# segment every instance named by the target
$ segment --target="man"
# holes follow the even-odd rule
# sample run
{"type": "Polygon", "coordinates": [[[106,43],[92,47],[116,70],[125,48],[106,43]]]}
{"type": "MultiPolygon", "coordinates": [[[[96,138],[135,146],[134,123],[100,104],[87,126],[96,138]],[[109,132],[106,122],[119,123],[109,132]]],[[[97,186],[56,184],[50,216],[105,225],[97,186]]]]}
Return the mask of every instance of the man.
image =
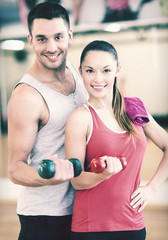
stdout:
{"type": "Polygon", "coordinates": [[[70,113],[76,108],[82,105],[86,100],[86,93],[81,80],[73,66],[66,62],[68,47],[72,40],[72,32],[70,28],[68,15],[65,9],[61,6],[57,4],[46,2],[38,5],[29,12],[28,19],[28,25],[29,29],[28,40],[35,53],[35,61],[30,69],[16,85],[8,105],[9,173],[10,179],[16,184],[22,185],[22,191],[18,200],[17,211],[21,225],[19,240],[48,240],[65,240],[69,239],[74,191],[69,181],[73,176],[73,166],[69,161],[65,160],[64,139],[64,134],[66,121],[70,113]],[[37,170],[38,164],[43,158],[48,158],[54,161],[56,168],[56,173],[54,177],[50,179],[43,179],[39,176],[37,170]]]}

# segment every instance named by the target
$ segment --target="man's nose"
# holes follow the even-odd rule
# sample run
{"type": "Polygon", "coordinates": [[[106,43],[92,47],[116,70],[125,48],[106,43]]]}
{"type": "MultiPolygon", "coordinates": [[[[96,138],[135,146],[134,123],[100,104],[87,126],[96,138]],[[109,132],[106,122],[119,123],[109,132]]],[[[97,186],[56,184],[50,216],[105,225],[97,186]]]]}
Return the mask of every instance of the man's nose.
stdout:
{"type": "Polygon", "coordinates": [[[47,51],[51,53],[52,53],[56,52],[58,48],[57,43],[55,40],[50,40],[48,43],[47,47],[47,51]]]}

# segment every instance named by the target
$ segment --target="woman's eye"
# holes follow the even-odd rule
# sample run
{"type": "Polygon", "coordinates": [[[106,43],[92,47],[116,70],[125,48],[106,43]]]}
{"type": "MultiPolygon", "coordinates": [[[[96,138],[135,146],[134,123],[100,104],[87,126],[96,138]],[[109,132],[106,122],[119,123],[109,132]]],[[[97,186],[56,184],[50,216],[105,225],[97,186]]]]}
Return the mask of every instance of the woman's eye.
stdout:
{"type": "Polygon", "coordinates": [[[93,73],[93,70],[89,69],[87,70],[86,71],[86,72],[91,73],[93,73]]]}
{"type": "Polygon", "coordinates": [[[109,69],[105,69],[104,72],[107,73],[112,71],[109,69]]]}

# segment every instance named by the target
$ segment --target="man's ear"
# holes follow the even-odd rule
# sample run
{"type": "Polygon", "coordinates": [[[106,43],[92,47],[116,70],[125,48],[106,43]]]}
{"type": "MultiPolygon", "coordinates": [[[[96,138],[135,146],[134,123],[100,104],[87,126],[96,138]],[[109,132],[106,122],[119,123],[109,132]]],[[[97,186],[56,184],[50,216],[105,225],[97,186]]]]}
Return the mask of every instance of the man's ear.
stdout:
{"type": "Polygon", "coordinates": [[[29,34],[28,33],[27,39],[30,45],[32,45],[32,36],[29,34]]]}

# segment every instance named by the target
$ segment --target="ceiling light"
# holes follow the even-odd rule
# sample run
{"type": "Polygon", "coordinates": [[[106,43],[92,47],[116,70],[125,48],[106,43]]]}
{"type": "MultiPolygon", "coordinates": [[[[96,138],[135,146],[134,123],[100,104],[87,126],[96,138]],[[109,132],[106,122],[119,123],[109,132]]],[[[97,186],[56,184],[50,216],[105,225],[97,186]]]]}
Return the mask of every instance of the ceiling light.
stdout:
{"type": "Polygon", "coordinates": [[[5,50],[17,50],[15,51],[19,50],[23,50],[25,46],[25,43],[23,41],[17,40],[5,40],[7,41],[3,41],[1,44],[1,48],[5,50]]]}
{"type": "Polygon", "coordinates": [[[118,32],[122,29],[121,28],[120,24],[116,23],[111,23],[113,24],[110,24],[105,27],[105,31],[114,32],[118,32]]]}

